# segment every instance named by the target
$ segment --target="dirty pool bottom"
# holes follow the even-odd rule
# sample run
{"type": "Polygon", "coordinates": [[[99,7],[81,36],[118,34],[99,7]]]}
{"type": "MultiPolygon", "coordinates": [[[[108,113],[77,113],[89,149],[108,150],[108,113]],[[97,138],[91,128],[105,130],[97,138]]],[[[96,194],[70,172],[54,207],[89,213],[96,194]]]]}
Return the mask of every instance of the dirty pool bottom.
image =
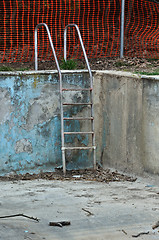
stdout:
{"type": "MultiPolygon", "coordinates": [[[[39,179],[24,181],[15,179],[11,181],[1,181],[0,196],[0,216],[22,213],[28,216],[32,216],[39,219],[39,222],[29,219],[20,217],[0,219],[0,239],[5,240],[21,240],[25,239],[40,240],[44,239],[49,240],[84,240],[88,239],[95,240],[124,240],[137,238],[142,239],[159,239],[158,226],[153,230],[152,228],[159,219],[159,182],[157,178],[139,178],[134,181],[105,182],[78,180],[71,175],[69,179],[68,175],[65,182],[61,175],[61,180],[49,180],[39,179]],[[61,227],[49,226],[49,222],[60,222],[67,221],[71,223],[70,225],[61,227]],[[143,235],[138,235],[141,233],[146,233],[143,235]]],[[[50,175],[44,173],[42,176],[52,177],[50,172],[50,175]]],[[[78,172],[71,172],[74,176],[78,172]]],[[[84,173],[79,172],[78,175],[84,175],[84,173]]],[[[94,174],[98,175],[98,171],[94,174]]]]}
{"type": "Polygon", "coordinates": [[[92,181],[105,182],[107,183],[117,181],[136,181],[136,178],[134,178],[118,172],[119,171],[112,171],[109,169],[104,170],[100,166],[96,171],[92,170],[71,170],[67,171],[66,176],[64,177],[62,169],[56,169],[56,171],[54,172],[41,172],[38,174],[31,174],[27,173],[22,175],[23,174],[9,174],[4,176],[0,176],[0,180],[2,181],[9,180],[32,180],[37,179],[56,180],[83,180],[92,181]]]}

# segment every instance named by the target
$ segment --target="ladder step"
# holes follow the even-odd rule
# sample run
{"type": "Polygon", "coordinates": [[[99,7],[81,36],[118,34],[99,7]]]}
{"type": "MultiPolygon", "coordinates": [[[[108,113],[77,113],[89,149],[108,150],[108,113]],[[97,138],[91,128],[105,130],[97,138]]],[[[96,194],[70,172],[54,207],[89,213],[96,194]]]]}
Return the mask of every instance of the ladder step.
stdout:
{"type": "Polygon", "coordinates": [[[62,119],[67,120],[94,120],[94,118],[92,117],[65,117],[62,119]]]}
{"type": "Polygon", "coordinates": [[[65,88],[62,88],[62,91],[92,91],[94,89],[90,88],[82,88],[78,89],[77,87],[77,89],[71,88],[72,89],[68,88],[69,89],[65,88]]]}
{"type": "Polygon", "coordinates": [[[96,149],[96,146],[92,146],[90,147],[63,147],[63,150],[67,150],[65,149],[70,150],[77,150],[75,149],[80,150],[84,149],[82,150],[89,149],[96,149]]]}
{"type": "Polygon", "coordinates": [[[92,105],[92,103],[63,103],[63,105],[78,105],[76,106],[83,105],[92,105]]]}
{"type": "Polygon", "coordinates": [[[94,134],[94,132],[64,132],[64,134],[72,135],[75,134],[94,134]]]}

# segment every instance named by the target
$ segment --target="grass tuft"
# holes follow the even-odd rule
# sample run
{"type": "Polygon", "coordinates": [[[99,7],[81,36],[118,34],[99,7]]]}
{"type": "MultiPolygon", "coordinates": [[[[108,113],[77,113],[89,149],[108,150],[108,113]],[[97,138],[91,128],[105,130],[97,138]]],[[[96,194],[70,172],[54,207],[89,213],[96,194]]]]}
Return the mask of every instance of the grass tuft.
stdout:
{"type": "Polygon", "coordinates": [[[151,72],[147,72],[145,71],[141,72],[143,71],[139,72],[141,71],[135,71],[136,74],[145,75],[159,75],[159,71],[151,72]]]}
{"type": "Polygon", "coordinates": [[[13,71],[13,69],[11,67],[7,66],[3,66],[5,65],[1,66],[0,67],[0,71],[13,71]]]}
{"type": "Polygon", "coordinates": [[[65,61],[64,59],[63,59],[60,65],[60,68],[64,70],[73,70],[77,68],[77,64],[74,59],[70,59],[65,61]]]}

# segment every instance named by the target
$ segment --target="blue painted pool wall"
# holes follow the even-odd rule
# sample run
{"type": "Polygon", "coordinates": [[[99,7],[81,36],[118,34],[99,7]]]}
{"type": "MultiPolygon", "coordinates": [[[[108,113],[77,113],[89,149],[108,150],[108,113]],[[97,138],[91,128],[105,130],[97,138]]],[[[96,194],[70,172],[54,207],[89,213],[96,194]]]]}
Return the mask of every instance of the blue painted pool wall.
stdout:
{"type": "MultiPolygon", "coordinates": [[[[0,110],[1,114],[0,121],[0,175],[12,172],[20,173],[22,174],[26,172],[53,171],[57,167],[62,167],[61,150],[61,127],[60,118],[59,85],[58,77],[55,73],[53,74],[42,75],[34,74],[26,75],[22,74],[16,75],[4,75],[0,77],[0,110]]],[[[79,152],[71,153],[67,152],[67,168],[72,169],[90,167],[92,166],[92,162],[88,151],[82,151],[81,154],[79,152]]],[[[81,74],[73,75],[67,74],[63,75],[63,80],[66,87],[71,86],[86,87],[87,83],[87,74],[81,74]]],[[[83,138],[79,135],[77,138],[73,137],[68,137],[66,140],[67,143],[72,145],[76,141],[86,146],[88,145],[88,137],[83,138]]],[[[74,130],[79,131],[82,124],[76,121],[71,124],[69,123],[65,124],[65,130],[74,130]]],[[[83,99],[82,95],[78,96],[75,92],[72,93],[67,93],[65,97],[67,101],[76,101],[83,99]]],[[[83,111],[83,108],[77,108],[71,109],[69,106],[65,111],[65,116],[76,115],[83,111]]],[[[88,95],[83,97],[87,102],[88,95]]]]}

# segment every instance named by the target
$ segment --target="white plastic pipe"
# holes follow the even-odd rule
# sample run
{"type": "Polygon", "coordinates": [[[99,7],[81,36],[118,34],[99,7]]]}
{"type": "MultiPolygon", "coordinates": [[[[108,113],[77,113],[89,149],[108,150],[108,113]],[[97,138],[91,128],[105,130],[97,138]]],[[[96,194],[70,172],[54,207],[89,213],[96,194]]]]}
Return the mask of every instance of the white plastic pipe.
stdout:
{"type": "Polygon", "coordinates": [[[124,54],[124,25],[125,11],[125,0],[122,0],[121,5],[121,29],[120,44],[120,58],[123,58],[124,54]]]}

